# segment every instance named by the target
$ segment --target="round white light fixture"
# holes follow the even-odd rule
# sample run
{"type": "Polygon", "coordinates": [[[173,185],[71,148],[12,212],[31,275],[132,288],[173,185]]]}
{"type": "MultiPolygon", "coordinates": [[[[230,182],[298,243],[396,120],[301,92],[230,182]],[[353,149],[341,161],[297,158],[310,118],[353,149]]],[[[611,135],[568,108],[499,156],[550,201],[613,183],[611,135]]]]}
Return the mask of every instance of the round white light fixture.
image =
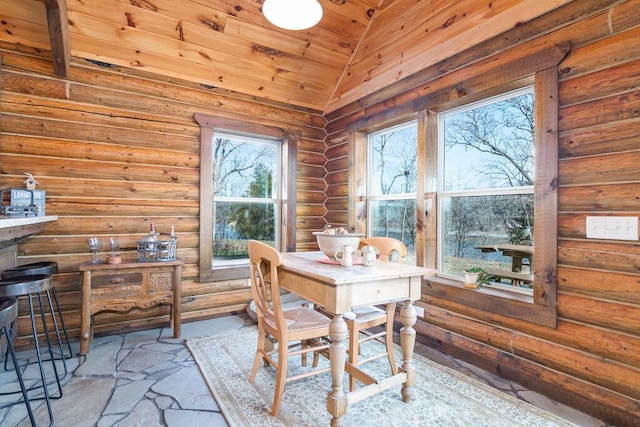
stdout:
{"type": "Polygon", "coordinates": [[[269,22],[278,27],[289,30],[301,30],[309,28],[317,24],[322,17],[323,13],[322,7],[318,0],[265,0],[262,7],[263,14],[269,22]]]}

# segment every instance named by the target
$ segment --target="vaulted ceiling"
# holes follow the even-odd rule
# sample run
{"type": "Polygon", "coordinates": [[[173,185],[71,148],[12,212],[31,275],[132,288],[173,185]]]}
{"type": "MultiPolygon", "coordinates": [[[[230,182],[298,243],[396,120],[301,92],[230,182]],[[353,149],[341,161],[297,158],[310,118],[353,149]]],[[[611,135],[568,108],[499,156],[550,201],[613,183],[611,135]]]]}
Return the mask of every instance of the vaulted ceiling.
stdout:
{"type": "Polygon", "coordinates": [[[325,113],[337,110],[440,61],[570,1],[561,0],[320,0],[325,14],[317,26],[303,31],[282,30],[269,23],[261,13],[262,0],[2,0],[0,40],[45,49],[61,50],[67,42],[72,58],[82,58],[125,67],[139,68],[167,76],[176,77],[325,113]],[[47,10],[61,10],[58,28],[47,20],[47,10]]]}

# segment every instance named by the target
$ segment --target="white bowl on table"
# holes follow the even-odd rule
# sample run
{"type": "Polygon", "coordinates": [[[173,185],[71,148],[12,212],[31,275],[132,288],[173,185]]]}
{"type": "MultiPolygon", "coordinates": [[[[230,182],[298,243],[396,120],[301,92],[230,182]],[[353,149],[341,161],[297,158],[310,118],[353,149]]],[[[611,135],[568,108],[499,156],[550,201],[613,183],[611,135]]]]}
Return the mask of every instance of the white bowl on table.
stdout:
{"type": "Polygon", "coordinates": [[[326,234],[322,232],[312,232],[316,237],[319,248],[325,255],[331,259],[335,259],[335,254],[345,245],[352,246],[354,250],[357,250],[361,240],[366,234],[326,234]]]}

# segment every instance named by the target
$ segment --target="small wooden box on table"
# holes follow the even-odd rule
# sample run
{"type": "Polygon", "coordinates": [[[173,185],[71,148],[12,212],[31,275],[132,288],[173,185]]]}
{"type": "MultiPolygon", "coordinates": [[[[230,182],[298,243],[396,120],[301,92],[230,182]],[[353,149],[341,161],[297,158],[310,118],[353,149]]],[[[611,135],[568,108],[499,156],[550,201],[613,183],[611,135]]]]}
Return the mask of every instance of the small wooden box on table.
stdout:
{"type": "Polygon", "coordinates": [[[90,341],[93,336],[93,315],[103,311],[128,311],[134,308],[140,308],[144,309],[157,305],[166,304],[172,306],[171,316],[173,323],[174,338],[178,338],[180,334],[181,316],[181,267],[184,263],[180,258],[172,261],[150,262],[123,261],[119,264],[99,264],[85,263],[80,265],[79,270],[83,273],[82,290],[82,309],[80,343],[80,355],[86,355],[89,350],[90,341]]]}

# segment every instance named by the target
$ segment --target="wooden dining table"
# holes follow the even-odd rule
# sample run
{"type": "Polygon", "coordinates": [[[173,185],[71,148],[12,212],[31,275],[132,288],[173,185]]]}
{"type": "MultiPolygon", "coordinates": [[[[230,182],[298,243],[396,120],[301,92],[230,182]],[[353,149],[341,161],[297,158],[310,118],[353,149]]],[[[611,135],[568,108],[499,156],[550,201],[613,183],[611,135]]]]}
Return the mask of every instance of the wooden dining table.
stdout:
{"type": "Polygon", "coordinates": [[[346,413],[348,406],[392,387],[402,384],[401,393],[403,402],[409,402],[415,380],[415,370],[412,361],[416,333],[412,326],[418,321],[413,301],[420,300],[422,277],[435,274],[435,270],[411,265],[380,261],[372,266],[355,265],[347,267],[332,263],[322,252],[291,252],[282,254],[284,262],[279,271],[279,279],[281,287],[323,307],[333,314],[329,329],[329,335],[332,341],[329,352],[332,381],[332,387],[327,396],[327,410],[332,415],[331,426],[342,426],[340,418],[346,413]],[[347,362],[345,341],[348,337],[348,330],[343,315],[350,312],[354,307],[387,303],[393,301],[400,301],[404,303],[400,311],[400,318],[403,325],[400,334],[403,361],[396,374],[384,379],[375,379],[361,368],[347,362]],[[343,387],[343,378],[345,371],[366,385],[352,392],[344,392],[343,387]]]}

